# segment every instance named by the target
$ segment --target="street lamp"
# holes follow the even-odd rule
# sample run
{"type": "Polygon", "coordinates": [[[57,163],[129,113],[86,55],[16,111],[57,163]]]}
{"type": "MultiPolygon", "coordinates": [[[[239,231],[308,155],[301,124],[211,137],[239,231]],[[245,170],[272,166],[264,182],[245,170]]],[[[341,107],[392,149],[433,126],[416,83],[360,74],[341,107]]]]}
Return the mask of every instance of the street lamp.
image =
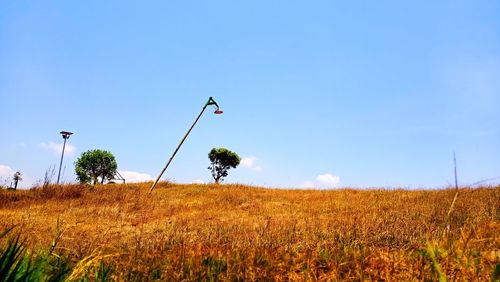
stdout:
{"type": "Polygon", "coordinates": [[[74,133],[66,131],[61,131],[60,133],[62,136],[64,140],[62,153],[60,163],[59,171],[58,173],[57,184],[59,184],[60,178],[61,170],[63,159],[65,147],[66,141],[66,140],[74,133]]]}
{"type": "Polygon", "coordinates": [[[17,190],[18,182],[21,181],[22,181],[22,177],[20,172],[18,171],[14,174],[13,178],[14,182],[14,190],[17,190]]]}
{"type": "Polygon", "coordinates": [[[166,164],[158,176],[153,184],[150,189],[150,192],[154,189],[163,174],[172,161],[181,146],[191,131],[202,115],[205,110],[208,106],[216,106],[216,111],[215,109],[214,114],[222,114],[223,112],[224,111],[220,110],[218,105],[212,97],[209,97],[209,99],[194,122],[185,135],[179,144],[166,164]]]}

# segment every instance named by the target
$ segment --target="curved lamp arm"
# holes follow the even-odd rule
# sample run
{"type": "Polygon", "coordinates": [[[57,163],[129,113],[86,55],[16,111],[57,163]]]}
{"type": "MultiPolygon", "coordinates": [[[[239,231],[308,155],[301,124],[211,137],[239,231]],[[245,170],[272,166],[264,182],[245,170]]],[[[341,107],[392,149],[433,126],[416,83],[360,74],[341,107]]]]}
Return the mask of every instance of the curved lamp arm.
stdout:
{"type": "Polygon", "coordinates": [[[192,125],[182,139],[175,150],[170,158],[158,176],[153,184],[150,189],[150,193],[153,190],[159,181],[161,177],[168,167],[185,140],[192,130],[202,115],[205,110],[208,106],[212,105],[216,106],[215,114],[221,114],[224,112],[220,110],[218,105],[212,97],[209,97],[209,99],[202,109],[200,113],[197,117],[192,125]]]}

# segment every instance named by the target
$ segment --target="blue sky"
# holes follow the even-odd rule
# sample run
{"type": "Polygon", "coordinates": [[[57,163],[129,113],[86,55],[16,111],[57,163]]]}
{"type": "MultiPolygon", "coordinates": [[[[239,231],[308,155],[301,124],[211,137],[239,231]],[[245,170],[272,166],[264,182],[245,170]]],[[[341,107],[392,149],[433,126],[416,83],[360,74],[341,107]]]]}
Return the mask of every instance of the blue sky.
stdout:
{"type": "Polygon", "coordinates": [[[453,151],[457,156],[460,184],[468,184],[500,174],[500,1],[455,1],[72,1],[4,1],[0,3],[0,132],[0,178],[5,182],[12,172],[20,170],[24,177],[22,187],[28,187],[41,178],[50,166],[58,167],[62,139],[58,131],[65,130],[76,132],[69,140],[64,162],[64,181],[74,181],[73,162],[83,152],[90,149],[107,149],[116,156],[119,168],[129,180],[143,180],[156,176],[209,97],[213,96],[225,112],[220,116],[205,113],[163,177],[181,183],[211,180],[207,155],[211,147],[226,147],[244,157],[244,164],[229,173],[227,181],[273,187],[444,187],[453,182],[453,151]]]}

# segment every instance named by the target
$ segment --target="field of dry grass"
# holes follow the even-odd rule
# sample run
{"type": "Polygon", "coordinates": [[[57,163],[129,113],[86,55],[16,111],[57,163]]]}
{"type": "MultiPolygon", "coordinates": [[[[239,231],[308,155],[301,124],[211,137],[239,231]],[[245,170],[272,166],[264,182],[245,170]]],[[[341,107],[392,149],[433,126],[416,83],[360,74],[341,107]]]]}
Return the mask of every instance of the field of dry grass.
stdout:
{"type": "Polygon", "coordinates": [[[148,193],[148,184],[111,185],[91,187],[78,185],[50,186],[31,191],[0,191],[0,229],[15,225],[34,254],[51,250],[51,254],[65,258],[73,266],[72,277],[78,278],[87,269],[95,267],[102,262],[111,269],[111,278],[118,280],[136,281],[155,280],[227,280],[231,281],[256,280],[347,280],[426,281],[446,278],[451,281],[486,281],[500,279],[500,224],[499,220],[500,198],[500,187],[471,189],[461,188],[452,210],[448,215],[455,193],[455,189],[418,191],[394,190],[353,190],[347,189],[328,191],[267,189],[237,185],[182,185],[162,183],[152,194],[148,193]]]}

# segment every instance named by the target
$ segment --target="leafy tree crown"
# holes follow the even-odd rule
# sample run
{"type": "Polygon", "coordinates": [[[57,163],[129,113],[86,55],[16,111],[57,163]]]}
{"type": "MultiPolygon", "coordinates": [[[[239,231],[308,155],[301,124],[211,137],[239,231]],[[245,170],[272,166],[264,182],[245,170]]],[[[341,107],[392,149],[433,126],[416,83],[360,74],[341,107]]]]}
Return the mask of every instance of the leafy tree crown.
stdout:
{"type": "Polygon", "coordinates": [[[211,164],[208,168],[211,172],[214,179],[216,183],[218,183],[223,180],[224,177],[227,177],[229,168],[235,168],[239,165],[240,161],[240,157],[235,153],[225,148],[213,148],[208,155],[211,164]]]}
{"type": "Polygon", "coordinates": [[[101,185],[107,179],[113,179],[116,173],[117,169],[117,163],[114,156],[111,152],[103,150],[95,149],[83,153],[75,162],[75,172],[77,176],[77,180],[83,183],[90,183],[94,184],[99,183],[99,177],[101,185]]]}

